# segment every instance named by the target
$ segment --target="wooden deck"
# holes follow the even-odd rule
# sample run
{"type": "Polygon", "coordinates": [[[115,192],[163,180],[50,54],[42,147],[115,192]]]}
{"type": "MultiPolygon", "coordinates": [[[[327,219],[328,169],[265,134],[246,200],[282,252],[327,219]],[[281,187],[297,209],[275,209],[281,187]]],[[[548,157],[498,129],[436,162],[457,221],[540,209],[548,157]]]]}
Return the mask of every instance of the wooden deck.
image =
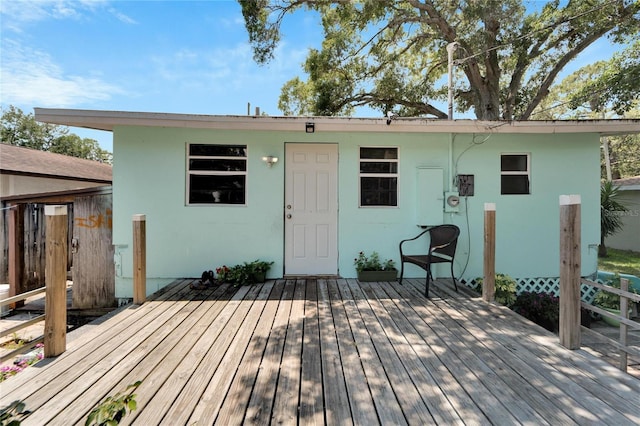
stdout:
{"type": "Polygon", "coordinates": [[[557,337],[504,308],[449,291],[450,284],[437,281],[432,287],[432,299],[423,298],[423,280],[405,280],[403,287],[395,283],[360,283],[355,280],[280,280],[234,290],[224,286],[208,290],[191,290],[188,281],[176,282],[141,306],[130,306],[108,315],[100,324],[82,327],[63,355],[30,368],[1,384],[1,406],[20,399],[32,413],[22,425],[60,425],[83,424],[88,412],[105,397],[116,393],[137,380],[143,381],[137,392],[138,409],[124,419],[123,424],[155,425],[206,424],[360,424],[411,425],[434,424],[640,424],[640,381],[583,351],[569,351],[559,346],[557,337]]]}

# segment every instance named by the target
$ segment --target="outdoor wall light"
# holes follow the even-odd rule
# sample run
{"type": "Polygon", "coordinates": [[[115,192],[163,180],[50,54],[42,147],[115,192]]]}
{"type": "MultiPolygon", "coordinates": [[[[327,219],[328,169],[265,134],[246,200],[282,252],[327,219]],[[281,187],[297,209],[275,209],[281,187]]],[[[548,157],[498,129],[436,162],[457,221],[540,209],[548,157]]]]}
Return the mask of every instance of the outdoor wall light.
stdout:
{"type": "Polygon", "coordinates": [[[314,133],[315,129],[315,124],[312,122],[306,122],[305,125],[305,132],[308,133],[314,133]]]}
{"type": "Polygon", "coordinates": [[[274,163],[277,163],[278,161],[278,157],[272,156],[264,156],[263,158],[262,156],[262,161],[264,161],[267,165],[268,167],[272,167],[274,163]]]}

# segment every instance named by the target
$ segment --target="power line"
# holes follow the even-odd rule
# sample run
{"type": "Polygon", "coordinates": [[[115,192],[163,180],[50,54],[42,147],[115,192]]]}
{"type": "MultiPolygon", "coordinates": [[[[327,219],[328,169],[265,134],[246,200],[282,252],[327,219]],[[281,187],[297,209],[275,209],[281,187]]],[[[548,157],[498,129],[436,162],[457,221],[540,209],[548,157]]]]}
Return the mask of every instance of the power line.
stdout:
{"type": "Polygon", "coordinates": [[[573,103],[577,100],[581,103],[587,101],[591,96],[600,94],[604,92],[609,89],[608,84],[614,81],[615,77],[614,76],[604,82],[604,87],[590,92],[586,94],[581,97],[577,97],[573,99],[539,110],[532,113],[531,116],[540,114],[544,112],[564,106],[573,103]]]}
{"type": "MultiPolygon", "coordinates": [[[[515,42],[529,37],[539,32],[553,28],[560,23],[570,22],[576,19],[599,10],[600,10],[617,2],[617,0],[612,0],[609,2],[593,8],[562,21],[553,23],[538,29],[531,31],[528,33],[515,38],[509,42],[489,48],[483,51],[455,61],[458,65],[466,61],[485,54],[511,45],[515,42]]],[[[467,49],[461,48],[465,51],[467,49]]]]}

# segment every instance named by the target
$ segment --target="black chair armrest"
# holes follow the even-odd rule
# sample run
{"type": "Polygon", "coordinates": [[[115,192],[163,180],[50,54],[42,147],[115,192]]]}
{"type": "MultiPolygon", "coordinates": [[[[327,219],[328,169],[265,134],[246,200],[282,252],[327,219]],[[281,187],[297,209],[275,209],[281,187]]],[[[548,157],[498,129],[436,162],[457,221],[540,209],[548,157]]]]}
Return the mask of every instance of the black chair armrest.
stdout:
{"type": "Polygon", "coordinates": [[[403,240],[399,243],[399,248],[401,257],[402,259],[403,253],[402,247],[405,242],[412,241],[417,239],[424,235],[424,234],[429,232],[432,227],[429,227],[427,228],[415,237],[403,240]]]}

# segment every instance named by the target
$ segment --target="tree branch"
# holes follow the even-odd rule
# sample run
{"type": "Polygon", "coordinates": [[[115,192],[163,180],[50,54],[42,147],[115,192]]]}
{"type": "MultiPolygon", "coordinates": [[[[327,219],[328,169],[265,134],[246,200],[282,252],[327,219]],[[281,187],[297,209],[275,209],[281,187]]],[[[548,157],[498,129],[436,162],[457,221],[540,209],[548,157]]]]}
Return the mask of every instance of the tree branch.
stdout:
{"type": "Polygon", "coordinates": [[[517,118],[520,120],[528,120],[531,114],[549,92],[549,88],[553,83],[559,72],[573,59],[580,53],[603,35],[607,33],[612,28],[602,28],[586,37],[573,49],[568,52],[556,62],[554,66],[543,81],[537,91],[536,94],[522,114],[517,118]]]}

